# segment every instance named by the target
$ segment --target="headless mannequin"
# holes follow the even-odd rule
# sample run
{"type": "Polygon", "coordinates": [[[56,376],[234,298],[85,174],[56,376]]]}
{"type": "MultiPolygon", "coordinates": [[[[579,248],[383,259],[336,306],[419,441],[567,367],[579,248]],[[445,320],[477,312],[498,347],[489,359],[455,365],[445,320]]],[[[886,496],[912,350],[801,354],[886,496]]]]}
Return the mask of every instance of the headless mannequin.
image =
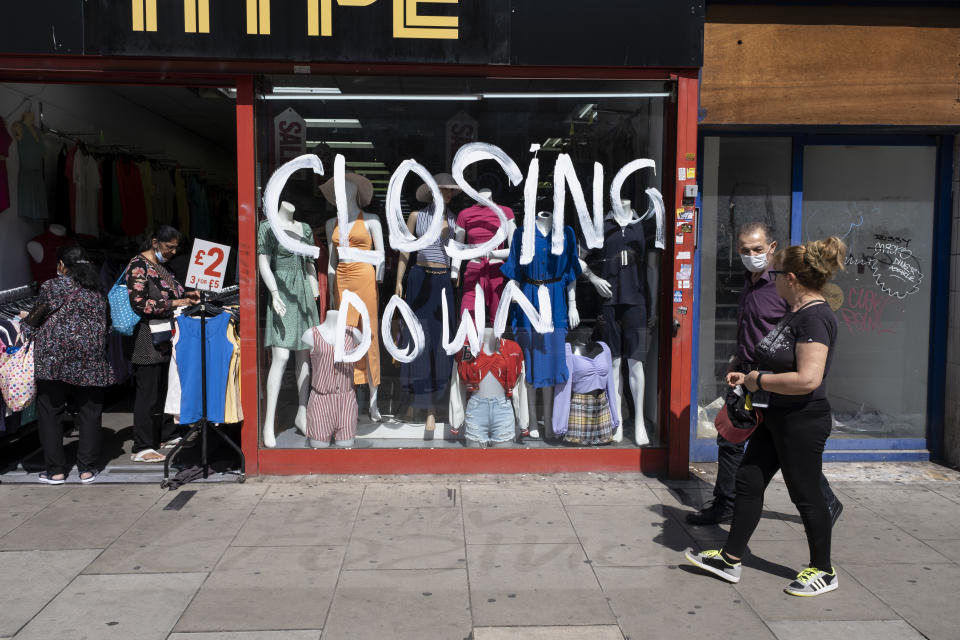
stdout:
{"type": "MultiPolygon", "coordinates": [[[[338,247],[332,242],[334,231],[338,224],[338,218],[334,217],[326,222],[326,236],[328,240],[329,257],[328,264],[328,281],[330,289],[330,300],[336,299],[336,267],[340,261],[338,247]]],[[[341,230],[341,234],[349,234],[350,229],[361,213],[361,209],[358,202],[358,190],[356,184],[346,180],[345,187],[348,225],[346,229],[341,230]]],[[[364,213],[363,223],[372,239],[374,251],[384,253],[384,244],[382,230],[379,219],[375,215],[364,213]]],[[[378,386],[372,383],[373,377],[369,367],[369,358],[367,376],[370,397],[369,414],[372,421],[377,422],[383,421],[378,408],[378,386]]],[[[383,280],[384,261],[376,266],[376,282],[380,284],[383,280]]],[[[372,322],[378,322],[377,315],[378,309],[368,309],[372,322]]]]}
{"type": "MultiPolygon", "coordinates": [[[[26,244],[26,250],[33,261],[38,264],[42,262],[44,258],[44,250],[42,245],[38,242],[31,240],[26,244]]],[[[49,224],[48,231],[52,234],[61,237],[66,237],[67,233],[67,229],[63,225],[57,224],[49,224]]]]}
{"type": "MultiPolygon", "coordinates": [[[[334,345],[336,340],[336,326],[339,313],[338,309],[332,309],[328,311],[324,322],[317,326],[320,336],[327,344],[334,345]]],[[[313,329],[311,328],[304,333],[301,339],[304,344],[309,345],[310,350],[316,346],[313,329]]],[[[307,437],[307,445],[312,448],[327,448],[331,445],[329,441],[317,440],[307,437]]],[[[343,447],[352,447],[356,440],[352,438],[345,440],[336,440],[335,445],[343,447]]],[[[355,340],[359,343],[361,336],[360,332],[354,327],[347,327],[347,331],[353,333],[355,340]]]]}
{"type": "MultiPolygon", "coordinates": [[[[409,259],[409,252],[401,252],[399,257],[395,287],[395,295],[403,298],[403,279],[406,272],[409,259]]],[[[430,440],[436,426],[436,410],[432,405],[427,411],[425,422],[425,431],[430,440]]],[[[440,189],[445,207],[459,191],[451,189],[440,189]]],[[[421,259],[418,254],[417,264],[430,268],[446,269],[446,265],[421,259]]],[[[418,212],[414,210],[408,218],[407,226],[411,234],[415,234],[418,212]]],[[[411,406],[407,412],[407,418],[412,419],[415,411],[411,406]]],[[[447,229],[447,221],[445,217],[441,233],[447,229]]],[[[456,272],[451,268],[451,278],[456,280],[456,272]]]]}
{"type": "MultiPolygon", "coordinates": [[[[525,382],[530,420],[530,436],[536,438],[541,436],[537,427],[539,418],[543,419],[544,431],[543,436],[544,440],[553,440],[552,418],[554,395],[554,386],[543,387],[539,389],[542,395],[542,411],[538,414],[536,407],[536,389],[529,383],[525,382]]],[[[574,329],[581,323],[576,305],[576,280],[567,285],[568,315],[568,330],[574,329]]],[[[547,236],[552,232],[552,212],[541,211],[537,215],[536,224],[539,232],[547,236]]]]}
{"type": "MultiPolygon", "coordinates": [[[[272,448],[276,446],[275,425],[276,407],[283,374],[290,357],[291,350],[275,346],[271,348],[272,360],[266,383],[267,396],[263,430],[264,447],[272,448]]],[[[298,392],[298,409],[293,425],[303,434],[306,429],[306,410],[309,397],[309,352],[305,349],[295,351],[295,374],[298,392]]],[[[258,255],[259,273],[265,285],[271,294],[273,311],[281,318],[286,314],[287,309],[279,294],[275,277],[271,269],[270,257],[266,255],[258,255]]],[[[310,238],[302,238],[302,223],[293,219],[295,208],[289,202],[283,201],[277,213],[282,223],[277,232],[291,232],[309,243],[310,238]]],[[[306,277],[310,283],[314,296],[320,295],[315,266],[312,260],[306,262],[306,277]]]]}
{"type": "MultiPolygon", "coordinates": [[[[516,221],[513,219],[509,219],[506,227],[507,247],[490,251],[483,257],[492,262],[504,262],[509,255],[509,248],[512,243],[514,232],[516,228],[516,221]]],[[[455,280],[459,278],[459,274],[461,266],[461,260],[453,259],[451,266],[451,277],[455,280]]],[[[466,236],[466,230],[458,228],[455,234],[455,238],[458,242],[463,243],[466,236]]],[[[492,190],[485,188],[478,191],[481,196],[488,199],[492,199],[492,190]]],[[[470,261],[480,263],[482,258],[474,258],[470,261]]]]}
{"type": "MultiPolygon", "coordinates": [[[[474,394],[482,398],[503,398],[507,392],[493,373],[488,372],[480,382],[477,390],[474,394]]],[[[486,328],[483,333],[481,349],[488,355],[492,355],[498,350],[499,342],[492,328],[486,328]]],[[[512,442],[489,442],[482,446],[493,448],[496,447],[507,447],[511,446],[512,442]]],[[[464,438],[464,446],[469,447],[480,447],[480,444],[467,438],[464,438]]]]}
{"type": "MultiPolygon", "coordinates": [[[[637,445],[649,444],[649,438],[644,419],[644,402],[645,378],[643,361],[627,357],[628,382],[635,410],[636,421],[635,426],[635,440],[637,445]]],[[[623,438],[624,408],[621,375],[623,357],[613,357],[614,385],[621,423],[613,435],[614,442],[621,442],[623,438]]],[[[628,224],[640,224],[640,219],[631,207],[631,201],[624,198],[621,202],[627,217],[622,220],[614,214],[613,220],[622,227],[628,224]]],[[[608,282],[585,269],[588,278],[603,298],[612,297],[612,290],[608,282]]],[[[648,317],[651,319],[648,323],[656,321],[656,296],[655,289],[650,289],[652,302],[648,317]]],[[[656,266],[657,252],[648,252],[648,275],[650,271],[650,260],[656,266]]],[[[581,262],[582,267],[586,264],[581,262]]]]}

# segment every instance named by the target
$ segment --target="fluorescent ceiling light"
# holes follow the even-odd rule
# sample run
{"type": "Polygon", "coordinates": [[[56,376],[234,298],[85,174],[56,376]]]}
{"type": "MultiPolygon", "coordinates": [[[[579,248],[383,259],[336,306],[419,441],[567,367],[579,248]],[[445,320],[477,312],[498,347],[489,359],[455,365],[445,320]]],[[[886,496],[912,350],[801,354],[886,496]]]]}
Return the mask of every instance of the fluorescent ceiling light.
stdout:
{"type": "Polygon", "coordinates": [[[347,161],[346,166],[351,168],[360,167],[385,168],[386,166],[385,162],[375,161],[347,161]]]}
{"type": "Polygon", "coordinates": [[[578,113],[577,118],[579,120],[586,118],[588,114],[590,114],[592,110],[596,108],[596,104],[591,103],[584,106],[578,113]]]}
{"type": "Polygon", "coordinates": [[[305,121],[308,127],[327,128],[361,128],[361,124],[358,119],[340,118],[306,118],[305,121]]]}
{"type": "Polygon", "coordinates": [[[288,94],[265,94],[262,99],[275,100],[281,99],[296,100],[317,100],[394,101],[479,101],[482,97],[478,94],[351,94],[329,95],[300,92],[288,94]]]}
{"type": "Polygon", "coordinates": [[[356,141],[313,141],[307,140],[306,145],[317,145],[324,144],[332,149],[373,149],[374,147],[373,142],[364,141],[360,142],[356,141]]]}
{"type": "Polygon", "coordinates": [[[371,184],[388,184],[390,180],[382,180],[379,179],[375,180],[370,180],[371,184]]]}
{"type": "Polygon", "coordinates": [[[355,171],[356,173],[364,175],[389,175],[391,172],[385,169],[368,169],[360,168],[355,171]]]}
{"type": "Polygon", "coordinates": [[[340,89],[331,87],[289,87],[283,86],[281,87],[273,87],[272,92],[274,94],[293,94],[322,95],[333,95],[341,93],[340,89]]]}
{"type": "Polygon", "coordinates": [[[521,99],[544,98],[573,98],[582,99],[605,98],[664,98],[669,97],[673,94],[666,92],[602,92],[600,93],[484,93],[480,96],[485,99],[521,99]]]}

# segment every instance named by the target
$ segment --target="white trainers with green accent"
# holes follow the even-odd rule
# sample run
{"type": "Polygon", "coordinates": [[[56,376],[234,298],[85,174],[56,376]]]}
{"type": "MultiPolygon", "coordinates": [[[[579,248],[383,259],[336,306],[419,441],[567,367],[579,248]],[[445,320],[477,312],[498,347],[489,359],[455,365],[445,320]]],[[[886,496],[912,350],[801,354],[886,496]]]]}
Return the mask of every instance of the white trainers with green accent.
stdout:
{"type": "Polygon", "coordinates": [[[807,597],[820,595],[838,589],[838,578],[834,569],[830,573],[811,567],[800,572],[796,579],[785,588],[785,592],[790,595],[802,597],[807,597]]]}

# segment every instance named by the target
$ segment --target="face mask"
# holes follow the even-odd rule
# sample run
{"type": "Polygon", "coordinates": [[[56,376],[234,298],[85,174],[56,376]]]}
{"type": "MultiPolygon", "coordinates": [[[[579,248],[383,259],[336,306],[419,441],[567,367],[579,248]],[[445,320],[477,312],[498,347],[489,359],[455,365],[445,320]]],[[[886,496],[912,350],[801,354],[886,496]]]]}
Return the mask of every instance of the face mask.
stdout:
{"type": "Polygon", "coordinates": [[[762,254],[760,255],[741,255],[741,259],[746,269],[753,273],[760,273],[765,269],[768,263],[768,254],[762,254]]]}
{"type": "Polygon", "coordinates": [[[166,262],[167,259],[159,249],[155,249],[155,254],[157,263],[162,263],[166,262]]]}

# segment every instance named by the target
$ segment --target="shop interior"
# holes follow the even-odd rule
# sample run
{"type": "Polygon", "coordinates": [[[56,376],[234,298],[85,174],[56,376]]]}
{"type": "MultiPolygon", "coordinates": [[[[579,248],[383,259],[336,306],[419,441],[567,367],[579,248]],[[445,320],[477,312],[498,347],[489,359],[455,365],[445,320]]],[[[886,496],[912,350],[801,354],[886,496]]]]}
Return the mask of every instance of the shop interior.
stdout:
{"type": "MultiPolygon", "coordinates": [[[[30,308],[40,283],[55,275],[55,250],[61,244],[74,243],[84,247],[100,269],[105,290],[112,286],[155,225],[167,224],[179,229],[186,239],[169,266],[180,282],[184,280],[193,238],[201,238],[237,247],[235,102],[231,90],[208,87],[182,87],[0,83],[0,300],[0,340],[14,343],[19,312],[30,308]]],[[[133,391],[130,364],[124,361],[119,336],[110,361],[121,383],[110,388],[104,412],[101,464],[106,466],[103,481],[159,476],[164,466],[130,461],[133,391]]],[[[5,414],[0,433],[0,473],[6,482],[42,470],[43,461],[35,431],[35,411],[28,407],[23,413],[5,414]]],[[[227,271],[224,303],[237,300],[236,250],[227,271]]],[[[237,466],[230,453],[211,450],[215,470],[237,466]]],[[[65,427],[68,460],[72,460],[74,443],[69,415],[65,427]]],[[[189,464],[193,454],[184,449],[177,464],[189,464]]],[[[239,424],[223,428],[239,440],[239,424]]]]}
{"type": "MultiPolygon", "coordinates": [[[[450,171],[454,155],[463,144],[480,141],[498,146],[512,158],[524,174],[535,154],[541,166],[536,192],[536,211],[553,210],[554,166],[560,153],[569,155],[589,203],[595,162],[604,166],[604,211],[610,211],[609,189],[612,178],[628,161],[648,157],[656,162],[656,171],[638,171],[628,178],[621,192],[642,222],[651,269],[646,287],[657,288],[663,253],[655,244],[658,226],[645,191],[648,187],[661,188],[665,110],[669,109],[670,82],[649,82],[383,77],[320,77],[274,76],[263,79],[257,94],[257,154],[260,191],[278,166],[279,121],[302,118],[306,128],[305,151],[320,156],[326,175],[295,174],[286,184],[280,198],[294,207],[294,220],[309,224],[315,244],[324,249],[316,266],[322,299],[320,314],[336,306],[327,261],[331,246],[327,234],[336,224],[336,207],[320,189],[332,174],[335,156],[343,154],[347,171],[360,175],[372,184],[373,200],[363,208],[364,216],[375,215],[384,231],[385,267],[377,286],[377,305],[370,322],[379,325],[384,308],[397,289],[400,253],[391,247],[385,215],[386,193],[391,176],[403,160],[415,159],[432,174],[450,171]]],[[[451,431],[447,393],[440,393],[431,407],[414,407],[401,364],[381,349],[376,405],[381,420],[371,416],[371,385],[357,384],[358,422],[352,448],[457,448],[465,446],[463,431],[451,431]],[[430,416],[437,422],[434,430],[428,427],[430,416]]],[[[647,289],[642,382],[632,379],[625,357],[620,373],[623,401],[622,440],[608,443],[608,447],[660,446],[661,436],[659,425],[660,390],[658,386],[661,293],[647,289]]],[[[278,448],[311,448],[311,439],[305,435],[292,355],[279,385],[274,431],[278,448]]],[[[493,201],[512,210],[519,228],[524,217],[524,183],[512,187],[499,164],[487,159],[470,167],[465,175],[470,184],[489,190],[493,201]]],[[[602,299],[588,279],[580,277],[575,288],[581,324],[567,336],[590,341],[605,340],[606,328],[601,312],[602,299]]],[[[426,206],[415,194],[422,181],[411,173],[403,183],[401,203],[404,218],[426,206]]],[[[559,438],[525,437],[507,445],[524,448],[576,446],[559,438]]],[[[266,384],[273,361],[270,347],[260,349],[261,404],[270,391],[266,384]]],[[[578,246],[584,243],[573,199],[568,189],[563,220],[576,231],[578,246]]],[[[261,328],[272,298],[262,277],[258,279],[261,328]]],[[[460,192],[447,205],[454,216],[476,203],[460,192]]],[[[459,324],[463,280],[454,282],[454,331],[459,324]]],[[[581,256],[588,265],[596,255],[584,249],[581,256]]],[[[529,427],[543,431],[543,416],[529,427]]],[[[403,339],[395,318],[392,331],[403,339]]],[[[509,323],[505,338],[513,337],[509,323]]]]}

